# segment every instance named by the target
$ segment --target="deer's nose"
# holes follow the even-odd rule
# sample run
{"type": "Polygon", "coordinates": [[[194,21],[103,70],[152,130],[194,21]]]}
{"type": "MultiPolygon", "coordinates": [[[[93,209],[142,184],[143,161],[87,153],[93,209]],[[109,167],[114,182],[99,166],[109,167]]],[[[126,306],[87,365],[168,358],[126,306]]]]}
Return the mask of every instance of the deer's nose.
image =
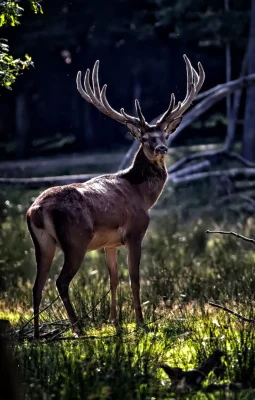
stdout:
{"type": "Polygon", "coordinates": [[[156,153],[159,154],[166,154],[167,152],[167,147],[164,145],[158,145],[155,149],[156,153]]]}

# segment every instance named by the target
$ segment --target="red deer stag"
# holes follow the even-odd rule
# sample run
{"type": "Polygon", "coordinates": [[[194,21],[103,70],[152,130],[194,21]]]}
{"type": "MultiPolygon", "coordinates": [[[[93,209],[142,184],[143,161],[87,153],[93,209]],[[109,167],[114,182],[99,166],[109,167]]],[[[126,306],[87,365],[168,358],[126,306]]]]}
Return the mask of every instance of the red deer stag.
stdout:
{"type": "Polygon", "coordinates": [[[34,202],[27,212],[27,225],[34,244],[37,267],[37,273],[33,289],[34,325],[34,337],[39,338],[39,309],[43,289],[54,257],[56,246],[60,247],[64,254],[64,265],[57,280],[56,285],[74,330],[78,334],[82,331],[69,298],[69,285],[77,272],[87,251],[104,248],[109,271],[111,295],[110,319],[116,321],[116,291],[118,283],[117,266],[117,249],[121,246],[126,246],[128,255],[128,265],[137,323],[143,323],[143,317],[140,300],[140,291],[139,268],[141,253],[141,244],[149,224],[150,219],[148,212],[158,199],[163,189],[167,179],[167,171],[165,163],[165,157],[167,153],[167,140],[170,134],[174,132],[182,120],[182,115],[188,108],[201,88],[205,77],[202,65],[198,63],[199,74],[193,68],[188,58],[184,55],[187,74],[187,90],[185,99],[175,106],[175,97],[172,92],[168,109],[162,116],[155,125],[148,124],[143,116],[139,102],[135,100],[137,117],[129,116],[122,107],[119,113],[110,106],[106,97],[106,84],[101,91],[98,78],[99,60],[95,63],[92,73],[92,88],[90,82],[90,69],[86,71],[83,89],[81,81],[81,71],[77,75],[77,88],[82,97],[104,114],[127,126],[128,130],[140,143],[140,147],[130,167],[117,173],[104,175],[94,178],[84,184],[72,184],[50,188],[43,192],[34,202]]]}

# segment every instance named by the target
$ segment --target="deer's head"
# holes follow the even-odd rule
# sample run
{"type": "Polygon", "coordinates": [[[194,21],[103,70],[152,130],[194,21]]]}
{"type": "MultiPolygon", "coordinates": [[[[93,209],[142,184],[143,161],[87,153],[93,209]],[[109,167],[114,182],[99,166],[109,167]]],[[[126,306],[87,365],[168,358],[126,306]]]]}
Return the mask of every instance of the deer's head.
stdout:
{"type": "Polygon", "coordinates": [[[170,134],[174,132],[181,122],[183,114],[188,108],[201,88],[203,84],[205,76],[201,63],[198,63],[198,68],[199,74],[195,71],[186,55],[184,55],[187,75],[187,90],[185,99],[181,102],[175,105],[175,97],[172,92],[168,109],[154,125],[147,123],[142,113],[139,101],[135,99],[135,103],[137,118],[126,113],[123,108],[118,112],[111,107],[106,97],[106,92],[107,84],[100,90],[98,74],[99,66],[99,61],[96,61],[92,73],[92,88],[90,84],[90,70],[87,69],[84,80],[84,90],[81,81],[81,72],[79,71],[77,75],[77,88],[83,98],[94,105],[99,111],[121,123],[126,125],[132,135],[142,144],[145,155],[151,160],[156,160],[164,157],[167,152],[167,141],[170,134]]]}

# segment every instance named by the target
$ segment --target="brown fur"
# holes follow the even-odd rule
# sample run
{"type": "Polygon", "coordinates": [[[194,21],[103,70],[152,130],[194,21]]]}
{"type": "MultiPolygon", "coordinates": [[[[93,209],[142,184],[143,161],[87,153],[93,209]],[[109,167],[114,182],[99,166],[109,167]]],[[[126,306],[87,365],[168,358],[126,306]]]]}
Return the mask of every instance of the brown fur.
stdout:
{"type": "MultiPolygon", "coordinates": [[[[39,312],[42,290],[45,283],[54,254],[56,245],[61,248],[65,256],[65,263],[57,282],[57,286],[71,321],[75,325],[76,331],[79,331],[77,319],[69,299],[68,290],[69,284],[79,268],[86,251],[105,248],[107,262],[109,270],[112,296],[111,307],[111,319],[116,320],[116,290],[118,282],[117,271],[117,248],[123,245],[127,247],[129,258],[129,268],[137,319],[142,322],[142,314],[140,302],[139,266],[142,240],[149,224],[148,210],[154,205],[162,191],[167,178],[167,173],[163,157],[156,157],[152,162],[145,154],[142,144],[131,167],[118,173],[97,177],[83,184],[74,184],[51,188],[43,192],[35,201],[27,212],[27,223],[35,248],[37,263],[37,278],[33,289],[35,315],[39,312]]],[[[35,316],[35,337],[39,337],[38,316],[35,316]]]]}
{"type": "Polygon", "coordinates": [[[83,184],[75,184],[51,188],[43,192],[35,201],[27,212],[27,220],[28,228],[34,243],[37,266],[37,273],[33,290],[35,339],[39,337],[39,320],[38,316],[42,293],[55,253],[56,246],[60,247],[64,254],[64,264],[56,283],[59,292],[74,330],[79,333],[80,327],[69,297],[68,289],[71,281],[79,269],[84,256],[87,251],[104,248],[110,277],[111,297],[111,318],[116,320],[116,291],[118,282],[117,269],[117,248],[126,245],[128,256],[128,265],[137,323],[143,322],[140,298],[140,290],[139,269],[141,254],[141,244],[149,224],[148,210],[155,204],[163,189],[167,178],[167,172],[165,164],[168,136],[179,126],[183,114],[203,84],[204,74],[201,64],[199,64],[199,75],[195,74],[188,58],[184,56],[188,78],[187,93],[184,102],[175,107],[175,99],[172,93],[169,107],[155,125],[151,125],[146,122],[137,99],[135,103],[138,118],[127,115],[122,108],[120,113],[115,111],[109,104],[106,98],[106,85],[100,90],[98,75],[99,61],[96,62],[92,74],[93,89],[89,81],[89,69],[86,74],[83,89],[81,81],[81,72],[77,73],[77,89],[83,98],[108,116],[126,125],[130,132],[141,144],[139,149],[130,168],[115,174],[104,175],[93,179],[83,184]]]}

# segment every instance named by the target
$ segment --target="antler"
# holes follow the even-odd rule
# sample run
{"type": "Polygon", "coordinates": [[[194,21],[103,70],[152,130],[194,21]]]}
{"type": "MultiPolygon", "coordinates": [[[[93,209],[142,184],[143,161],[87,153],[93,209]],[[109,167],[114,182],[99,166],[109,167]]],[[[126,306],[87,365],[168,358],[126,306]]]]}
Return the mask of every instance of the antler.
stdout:
{"type": "Polygon", "coordinates": [[[99,73],[99,60],[97,60],[93,68],[92,75],[92,81],[93,89],[91,88],[90,81],[90,69],[87,69],[84,80],[84,90],[81,82],[81,71],[78,72],[76,81],[78,90],[82,97],[87,101],[92,104],[100,111],[106,115],[119,122],[125,124],[130,123],[139,129],[144,128],[147,124],[143,115],[141,109],[139,102],[136,98],[135,105],[138,118],[129,115],[125,112],[123,108],[118,112],[111,107],[106,97],[106,91],[107,87],[106,83],[100,91],[98,71],[99,73]]]}
{"type": "Polygon", "coordinates": [[[199,75],[192,66],[188,57],[185,55],[183,55],[186,66],[187,78],[187,90],[185,99],[181,102],[179,101],[175,107],[175,97],[173,93],[171,94],[169,106],[167,110],[157,122],[157,125],[161,127],[161,129],[167,130],[168,125],[174,120],[180,117],[188,108],[201,88],[203,84],[205,78],[205,74],[202,66],[200,62],[198,64],[199,75]]]}

